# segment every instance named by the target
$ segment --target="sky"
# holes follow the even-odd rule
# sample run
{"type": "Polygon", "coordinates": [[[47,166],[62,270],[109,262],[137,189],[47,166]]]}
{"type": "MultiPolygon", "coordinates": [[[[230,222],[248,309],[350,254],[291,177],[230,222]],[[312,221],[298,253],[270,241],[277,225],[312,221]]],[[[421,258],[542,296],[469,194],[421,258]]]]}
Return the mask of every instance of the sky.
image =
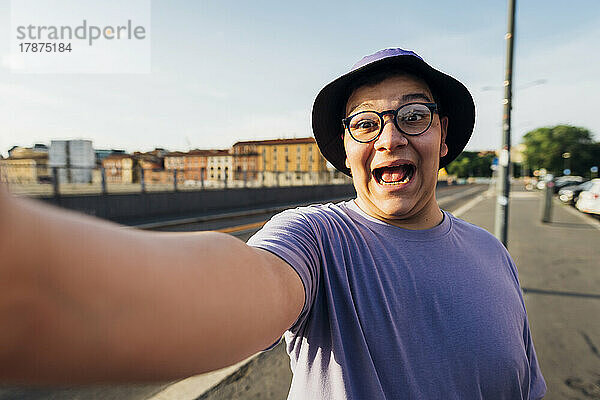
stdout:
{"type": "MultiPolygon", "coordinates": [[[[174,150],[228,148],[237,141],[312,136],[310,114],[315,96],[322,87],[345,72],[362,57],[389,46],[414,50],[433,66],[461,80],[470,91],[476,103],[476,127],[466,150],[496,149],[500,146],[507,17],[507,3],[499,0],[437,1],[280,1],[205,1],[151,0],[150,47],[150,73],[16,73],[10,65],[11,1],[0,0],[0,153],[5,156],[13,145],[29,146],[55,139],[83,138],[93,140],[94,147],[147,151],[159,147],[174,150]]],[[[513,144],[519,143],[524,133],[539,127],[565,123],[586,128],[600,141],[600,119],[596,117],[600,87],[600,3],[596,0],[517,0],[512,128],[513,144]]],[[[114,8],[126,1],[107,0],[96,4],[114,8]]],[[[53,1],[37,0],[42,6],[52,8],[53,1]]]]}

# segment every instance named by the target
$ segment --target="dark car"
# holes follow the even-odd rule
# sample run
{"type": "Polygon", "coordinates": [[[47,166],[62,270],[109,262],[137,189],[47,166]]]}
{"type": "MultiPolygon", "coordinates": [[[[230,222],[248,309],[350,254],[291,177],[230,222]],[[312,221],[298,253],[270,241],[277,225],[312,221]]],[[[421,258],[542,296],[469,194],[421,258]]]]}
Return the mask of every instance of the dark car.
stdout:
{"type": "Polygon", "coordinates": [[[589,190],[592,185],[592,181],[588,181],[583,183],[575,185],[570,185],[564,187],[558,191],[559,199],[564,203],[570,204],[574,204],[577,200],[579,195],[582,191],[589,190]]]}
{"type": "Polygon", "coordinates": [[[583,183],[584,181],[583,177],[579,176],[562,176],[555,179],[554,193],[558,193],[561,188],[568,186],[575,185],[583,183]]]}

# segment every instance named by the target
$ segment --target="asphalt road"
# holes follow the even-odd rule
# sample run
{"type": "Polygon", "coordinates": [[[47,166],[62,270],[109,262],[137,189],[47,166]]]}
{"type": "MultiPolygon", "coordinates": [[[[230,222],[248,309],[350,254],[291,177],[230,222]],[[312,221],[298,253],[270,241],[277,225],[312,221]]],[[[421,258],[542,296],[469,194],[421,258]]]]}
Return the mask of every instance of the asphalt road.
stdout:
{"type": "MultiPolygon", "coordinates": [[[[261,380],[261,385],[249,386],[245,383],[239,385],[233,384],[225,385],[217,392],[208,392],[200,398],[207,399],[224,399],[228,398],[249,399],[283,399],[287,393],[286,385],[280,382],[289,381],[290,375],[288,364],[289,360],[281,345],[277,348],[254,359],[251,366],[231,379],[243,382],[261,380]],[[272,377],[265,380],[264,375],[272,377]]],[[[171,384],[167,382],[141,385],[110,385],[79,387],[49,388],[41,388],[9,386],[0,386],[0,400],[134,400],[147,400],[171,384]]],[[[172,226],[156,229],[163,231],[185,231],[218,230],[225,231],[245,241],[249,239],[275,212],[263,213],[263,214],[172,226]]],[[[451,211],[488,189],[488,185],[462,185],[457,186],[442,187],[437,190],[437,198],[442,208],[451,211]]]]}

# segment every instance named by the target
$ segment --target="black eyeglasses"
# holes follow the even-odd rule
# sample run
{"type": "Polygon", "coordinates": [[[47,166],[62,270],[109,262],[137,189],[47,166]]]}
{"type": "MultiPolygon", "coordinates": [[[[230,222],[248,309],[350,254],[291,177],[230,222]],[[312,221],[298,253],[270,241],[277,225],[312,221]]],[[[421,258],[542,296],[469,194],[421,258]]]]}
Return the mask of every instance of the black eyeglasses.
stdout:
{"type": "Polygon", "coordinates": [[[419,135],[428,130],[432,123],[433,119],[433,114],[438,111],[438,107],[436,103],[408,103],[395,110],[389,110],[381,112],[369,111],[362,111],[347,117],[342,120],[343,125],[348,131],[353,139],[362,143],[367,143],[376,140],[383,130],[385,124],[383,116],[390,113],[394,118],[394,124],[397,129],[404,134],[414,136],[419,135]]]}

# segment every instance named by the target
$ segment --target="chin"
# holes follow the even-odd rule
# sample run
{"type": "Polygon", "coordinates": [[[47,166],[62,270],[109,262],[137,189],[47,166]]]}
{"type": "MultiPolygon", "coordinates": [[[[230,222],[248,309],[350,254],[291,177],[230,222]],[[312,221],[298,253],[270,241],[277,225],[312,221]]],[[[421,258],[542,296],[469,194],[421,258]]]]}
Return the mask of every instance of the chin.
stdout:
{"type": "Polygon", "coordinates": [[[414,204],[408,204],[406,200],[402,199],[387,199],[374,204],[385,219],[401,219],[409,217],[412,215],[414,204]]]}

